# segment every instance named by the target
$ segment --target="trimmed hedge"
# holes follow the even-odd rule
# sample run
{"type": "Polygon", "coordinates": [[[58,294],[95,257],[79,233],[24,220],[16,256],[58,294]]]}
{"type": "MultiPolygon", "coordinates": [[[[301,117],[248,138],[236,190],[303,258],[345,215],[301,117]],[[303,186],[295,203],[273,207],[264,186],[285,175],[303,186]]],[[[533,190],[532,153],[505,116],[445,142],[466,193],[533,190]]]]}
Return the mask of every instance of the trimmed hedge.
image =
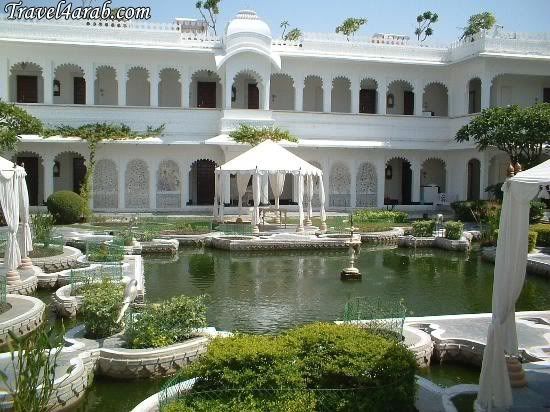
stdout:
{"type": "Polygon", "coordinates": [[[406,223],[408,220],[408,214],[404,212],[383,210],[374,210],[367,209],[355,211],[353,215],[354,223],[378,222],[401,223],[406,223]]]}
{"type": "Polygon", "coordinates": [[[412,223],[412,235],[416,237],[432,237],[435,229],[436,224],[434,220],[423,220],[421,221],[416,221],[412,223]]]}
{"type": "Polygon", "coordinates": [[[530,202],[529,220],[530,224],[534,224],[540,222],[543,217],[544,217],[544,213],[546,206],[544,202],[536,200],[534,200],[530,202]]]}
{"type": "Polygon", "coordinates": [[[204,303],[205,296],[192,297],[182,296],[175,297],[156,305],[148,305],[136,316],[130,325],[128,325],[125,333],[129,347],[134,349],[145,348],[153,348],[167,346],[184,341],[192,337],[195,329],[207,326],[206,319],[206,307],[204,303]]]}
{"type": "Polygon", "coordinates": [[[317,323],[297,328],[279,336],[238,335],[230,338],[216,339],[210,344],[207,353],[180,373],[179,380],[198,377],[192,391],[163,409],[170,412],[195,411],[266,411],[275,412],[304,411],[413,411],[415,399],[415,377],[416,363],[413,354],[401,343],[378,335],[356,326],[317,323]]]}
{"type": "Polygon", "coordinates": [[[86,208],[85,200],[79,195],[71,191],[59,191],[49,196],[46,203],[48,211],[54,218],[56,224],[73,224],[81,221],[84,215],[86,208]]]}
{"type": "Polygon", "coordinates": [[[546,247],[550,247],[550,224],[536,224],[531,227],[531,230],[537,233],[537,245],[546,247]]]}
{"type": "MultiPolygon", "coordinates": [[[[475,214],[477,218],[483,222],[486,222],[491,214],[492,210],[501,208],[501,204],[494,201],[479,200],[475,201],[464,201],[454,202],[450,205],[454,209],[456,219],[465,222],[477,222],[473,215],[475,214]]],[[[537,223],[542,219],[546,205],[544,202],[537,200],[533,200],[530,204],[529,220],[531,224],[537,223]]]]}
{"type": "Polygon", "coordinates": [[[445,231],[445,236],[447,239],[454,240],[460,240],[462,237],[464,229],[464,225],[462,222],[458,221],[449,221],[444,224],[445,231]]]}

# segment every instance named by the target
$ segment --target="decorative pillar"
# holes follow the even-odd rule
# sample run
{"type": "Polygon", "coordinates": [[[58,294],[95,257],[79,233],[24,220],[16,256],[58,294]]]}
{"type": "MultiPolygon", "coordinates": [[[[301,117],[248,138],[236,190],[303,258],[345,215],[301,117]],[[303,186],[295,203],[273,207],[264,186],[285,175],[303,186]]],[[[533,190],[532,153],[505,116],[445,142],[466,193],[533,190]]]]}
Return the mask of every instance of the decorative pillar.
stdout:
{"type": "Polygon", "coordinates": [[[53,104],[53,62],[48,60],[43,66],[43,100],[44,104],[53,104]]]}
{"type": "Polygon", "coordinates": [[[86,87],[85,96],[85,105],[94,105],[95,101],[95,71],[96,69],[94,64],[89,64],[85,66],[85,71],[84,75],[85,79],[85,89],[86,87]]]}
{"type": "Polygon", "coordinates": [[[418,80],[414,82],[414,115],[417,116],[422,116],[423,108],[424,81],[422,80],[418,80]]]}
{"type": "Polygon", "coordinates": [[[149,70],[150,76],[149,75],[150,83],[150,107],[159,107],[159,87],[160,75],[159,71],[157,67],[156,67],[149,70]]]}
{"type": "Polygon", "coordinates": [[[387,97],[387,83],[386,79],[379,79],[381,80],[377,80],[378,84],[377,97],[378,97],[377,108],[377,113],[385,115],[386,113],[386,109],[387,105],[386,101],[387,97]]]}
{"type": "Polygon", "coordinates": [[[190,164],[187,160],[180,165],[181,175],[181,186],[182,196],[181,203],[183,209],[188,205],[189,199],[189,191],[190,183],[189,185],[190,164]]]}
{"type": "Polygon", "coordinates": [[[53,171],[54,163],[54,156],[44,156],[42,160],[43,164],[44,176],[44,188],[43,192],[44,200],[45,202],[52,193],[53,195],[54,189],[53,171]]]}
{"type": "Polygon", "coordinates": [[[190,70],[186,69],[180,69],[181,87],[181,102],[183,108],[190,108],[190,88],[192,80],[190,70]]]}
{"type": "Polygon", "coordinates": [[[298,112],[304,111],[303,110],[303,95],[305,83],[305,79],[303,77],[299,77],[294,79],[294,90],[295,94],[294,105],[294,110],[298,112]]]}
{"type": "Polygon", "coordinates": [[[125,198],[125,179],[127,163],[127,160],[120,160],[116,163],[119,171],[118,176],[118,189],[119,187],[118,193],[119,197],[118,202],[118,209],[126,209],[125,198]]]}
{"type": "Polygon", "coordinates": [[[352,78],[351,81],[351,113],[356,114],[358,114],[360,110],[360,91],[361,87],[359,78],[352,78]]]}
{"type": "Polygon", "coordinates": [[[232,105],[231,99],[232,93],[233,76],[230,72],[229,74],[226,70],[225,83],[224,91],[225,89],[224,97],[223,102],[224,100],[224,104],[223,108],[226,110],[230,110],[232,105]]]}
{"type": "Polygon", "coordinates": [[[149,171],[149,209],[153,210],[157,209],[156,195],[157,183],[157,172],[159,165],[159,160],[155,159],[147,164],[149,171]]]}
{"type": "Polygon", "coordinates": [[[117,69],[118,92],[118,106],[126,106],[126,89],[128,77],[128,74],[125,66],[118,66],[117,69]]]}
{"type": "Polygon", "coordinates": [[[491,75],[487,75],[482,77],[481,82],[481,109],[486,109],[490,107],[490,97],[492,81],[492,77],[491,75]]]}
{"type": "Polygon", "coordinates": [[[231,186],[230,173],[225,172],[221,174],[221,178],[223,182],[223,191],[221,194],[222,200],[222,204],[230,204],[231,200],[231,186]]]}
{"type": "Polygon", "coordinates": [[[357,174],[356,165],[356,161],[352,161],[350,165],[351,180],[350,183],[350,206],[352,209],[356,208],[356,200],[357,196],[356,189],[356,180],[357,174]]]}
{"type": "Polygon", "coordinates": [[[270,88],[270,76],[265,76],[267,77],[262,84],[263,86],[263,98],[262,105],[261,103],[260,109],[265,110],[270,110],[271,91],[270,88]]]}
{"type": "Polygon", "coordinates": [[[485,155],[482,155],[480,159],[480,183],[479,188],[480,192],[479,195],[479,199],[487,199],[488,193],[484,191],[489,185],[489,174],[490,162],[485,155]]]}
{"type": "Polygon", "coordinates": [[[327,77],[323,77],[323,112],[328,113],[332,112],[332,104],[331,100],[332,96],[332,84],[333,80],[332,77],[326,76],[327,77]]]}
{"type": "Polygon", "coordinates": [[[377,187],[377,200],[376,202],[377,208],[384,208],[385,186],[385,170],[386,164],[383,156],[376,160],[375,167],[376,167],[377,187]]]}
{"type": "Polygon", "coordinates": [[[412,176],[411,201],[419,204],[420,200],[420,179],[421,167],[419,162],[415,161],[411,163],[412,176]]]}
{"type": "Polygon", "coordinates": [[[0,61],[0,100],[7,102],[9,99],[9,63],[8,59],[1,58],[0,61]]]}

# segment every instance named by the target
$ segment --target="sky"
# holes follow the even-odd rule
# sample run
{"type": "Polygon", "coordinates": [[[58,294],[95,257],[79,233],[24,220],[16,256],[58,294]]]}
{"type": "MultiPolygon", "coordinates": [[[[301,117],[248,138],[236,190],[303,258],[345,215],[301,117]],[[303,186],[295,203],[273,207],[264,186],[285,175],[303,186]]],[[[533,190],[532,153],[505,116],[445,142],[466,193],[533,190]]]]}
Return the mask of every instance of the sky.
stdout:
{"type": "MultiPolygon", "coordinates": [[[[222,0],[217,32],[223,31],[226,24],[241,8],[253,8],[271,27],[274,38],[280,35],[279,23],[287,19],[292,27],[297,27],[306,32],[334,32],[335,27],[348,17],[366,17],[369,21],[359,34],[388,33],[409,35],[413,39],[417,15],[427,10],[438,13],[440,19],[434,26],[434,35],[430,38],[430,43],[445,44],[456,40],[470,15],[485,11],[492,11],[497,19],[497,24],[502,25],[506,31],[534,32],[550,32],[550,0],[471,0],[349,0],[343,1],[300,0],[222,0]]],[[[200,17],[195,7],[196,0],[113,0],[113,6],[149,6],[152,10],[152,22],[173,22],[175,17],[185,17],[196,18],[200,17]]],[[[55,5],[58,1],[38,0],[22,0],[24,5],[55,5]]],[[[104,0],[94,0],[94,5],[101,4],[104,0]]],[[[3,9],[8,0],[0,0],[3,9]]],[[[82,0],[74,0],[74,5],[80,5],[82,0]]]]}

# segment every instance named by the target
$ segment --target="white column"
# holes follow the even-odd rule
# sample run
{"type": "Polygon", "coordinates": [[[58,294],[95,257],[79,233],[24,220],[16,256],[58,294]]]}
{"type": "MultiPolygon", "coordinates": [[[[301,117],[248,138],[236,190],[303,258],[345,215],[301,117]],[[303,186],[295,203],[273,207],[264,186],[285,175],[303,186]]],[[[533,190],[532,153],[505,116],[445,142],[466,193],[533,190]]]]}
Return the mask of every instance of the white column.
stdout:
{"type": "Polygon", "coordinates": [[[118,209],[126,209],[125,200],[125,177],[127,164],[127,160],[120,160],[116,163],[119,171],[118,176],[118,193],[119,197],[118,202],[118,209]]]}
{"type": "Polygon", "coordinates": [[[43,94],[44,100],[43,100],[45,104],[53,104],[53,61],[47,61],[43,66],[43,94]]]}
{"type": "Polygon", "coordinates": [[[294,80],[295,95],[294,104],[294,110],[299,112],[303,111],[303,101],[304,81],[305,81],[303,77],[296,77],[294,80]]]}
{"type": "Polygon", "coordinates": [[[323,112],[328,113],[332,111],[331,99],[332,95],[332,85],[333,79],[329,76],[325,76],[327,77],[323,77],[323,112]]]}
{"type": "Polygon", "coordinates": [[[380,154],[380,158],[376,160],[377,186],[377,201],[376,203],[378,208],[384,208],[385,184],[385,165],[386,167],[385,160],[383,154],[380,154]]]}
{"type": "Polygon", "coordinates": [[[54,165],[54,156],[44,156],[42,160],[44,173],[44,180],[43,178],[44,186],[43,195],[44,199],[42,200],[46,201],[51,194],[53,194],[54,190],[53,169],[54,165]]]}
{"type": "Polygon", "coordinates": [[[357,173],[356,166],[357,162],[353,161],[350,165],[351,180],[350,187],[350,204],[351,208],[355,208],[356,206],[356,181],[357,173]]]}
{"type": "Polygon", "coordinates": [[[227,110],[231,109],[232,102],[231,101],[232,92],[231,92],[233,81],[233,74],[229,73],[226,70],[225,84],[224,91],[225,89],[224,98],[224,104],[223,109],[227,110]]]}
{"type": "Polygon", "coordinates": [[[481,86],[481,109],[485,109],[490,107],[490,96],[492,81],[492,75],[485,75],[482,77],[481,86]]]}
{"type": "Polygon", "coordinates": [[[230,192],[231,186],[230,173],[225,172],[221,175],[221,179],[223,180],[223,193],[221,194],[222,198],[222,203],[225,204],[229,204],[231,200],[231,190],[230,192]]]}
{"type": "Polygon", "coordinates": [[[412,178],[411,199],[412,202],[420,202],[420,181],[421,165],[416,161],[411,161],[412,178]]]}
{"type": "Polygon", "coordinates": [[[9,99],[9,63],[8,59],[0,58],[0,100],[7,102],[9,99]]]}
{"type": "Polygon", "coordinates": [[[154,159],[147,164],[149,169],[149,207],[152,211],[157,208],[156,196],[157,182],[157,172],[159,164],[159,160],[154,159]]]}
{"type": "Polygon", "coordinates": [[[424,81],[422,80],[418,80],[414,82],[414,115],[418,116],[422,116],[423,106],[424,81]]]}
{"type": "Polygon", "coordinates": [[[191,77],[190,70],[187,68],[180,69],[181,85],[181,102],[183,108],[190,108],[190,95],[191,77]]]}
{"type": "Polygon", "coordinates": [[[378,100],[377,105],[377,113],[380,114],[386,114],[386,109],[387,87],[387,83],[386,79],[377,79],[378,84],[377,93],[378,100]]]}
{"type": "Polygon", "coordinates": [[[128,75],[126,67],[122,65],[117,67],[118,94],[118,106],[126,106],[126,84],[128,79],[128,75]]]}
{"type": "Polygon", "coordinates": [[[94,63],[86,65],[85,69],[84,78],[85,76],[86,89],[85,94],[86,92],[85,101],[86,105],[94,105],[95,83],[95,71],[96,69],[94,63]]]}
{"type": "Polygon", "coordinates": [[[487,199],[488,193],[484,191],[489,185],[489,172],[490,162],[485,155],[482,154],[480,161],[480,184],[479,188],[480,192],[479,197],[481,199],[487,199]]]}
{"type": "Polygon", "coordinates": [[[182,208],[186,207],[189,200],[189,189],[190,185],[189,182],[190,162],[185,161],[180,164],[181,182],[182,198],[181,202],[182,208]]]}
{"type": "Polygon", "coordinates": [[[270,77],[266,75],[267,79],[264,79],[263,86],[263,96],[263,101],[260,107],[260,109],[265,110],[270,110],[271,91],[270,88],[270,77]]]}
{"type": "Polygon", "coordinates": [[[159,107],[159,96],[158,98],[159,88],[160,74],[158,68],[156,67],[149,70],[150,76],[149,75],[150,83],[150,107],[159,107]]]}
{"type": "Polygon", "coordinates": [[[360,106],[360,81],[358,77],[353,77],[351,80],[351,113],[356,114],[360,113],[359,112],[360,106]]]}

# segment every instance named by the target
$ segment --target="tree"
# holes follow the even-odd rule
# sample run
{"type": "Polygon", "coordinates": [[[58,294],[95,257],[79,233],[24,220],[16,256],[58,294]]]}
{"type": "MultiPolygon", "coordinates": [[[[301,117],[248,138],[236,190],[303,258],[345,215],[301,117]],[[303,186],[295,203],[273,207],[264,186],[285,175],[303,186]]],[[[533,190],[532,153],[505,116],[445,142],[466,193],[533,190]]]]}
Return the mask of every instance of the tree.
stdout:
{"type": "Polygon", "coordinates": [[[433,34],[433,29],[429,26],[438,21],[438,14],[430,11],[427,11],[417,16],[417,20],[418,26],[415,31],[415,35],[417,36],[418,41],[422,42],[426,40],[426,38],[433,34]]]}
{"type": "Polygon", "coordinates": [[[460,38],[461,40],[465,38],[470,37],[478,33],[482,30],[489,30],[495,25],[496,21],[496,17],[490,12],[484,12],[478,14],[472,15],[468,20],[468,25],[463,28],[463,32],[460,38]]]}
{"type": "Polygon", "coordinates": [[[197,1],[196,6],[204,20],[207,24],[209,28],[210,28],[214,31],[214,35],[217,35],[216,27],[217,19],[219,12],[219,5],[222,0],[206,0],[204,1],[197,1]],[[206,14],[209,14],[207,19],[206,14]]]}
{"type": "Polygon", "coordinates": [[[354,35],[361,27],[367,23],[367,18],[350,18],[345,19],[341,25],[336,27],[336,33],[341,33],[346,36],[349,42],[349,37],[354,35]]]}
{"type": "Polygon", "coordinates": [[[297,143],[299,139],[286,130],[283,130],[277,127],[257,127],[244,124],[240,124],[238,128],[230,133],[229,136],[235,141],[239,143],[248,144],[255,146],[268,139],[276,142],[279,141],[284,140],[297,143]]]}
{"type": "Polygon", "coordinates": [[[145,132],[139,132],[132,130],[128,125],[120,124],[95,123],[93,124],[86,124],[79,127],[74,127],[62,125],[50,129],[46,129],[42,132],[44,137],[56,136],[67,137],[79,137],[87,142],[90,154],[83,183],[80,190],[80,195],[85,201],[86,209],[85,214],[87,217],[92,214],[89,205],[93,189],[93,177],[95,169],[96,159],[96,152],[98,144],[106,140],[122,140],[139,139],[158,136],[163,133],[165,125],[163,124],[157,128],[147,127],[145,132]]]}
{"type": "Polygon", "coordinates": [[[285,35],[284,40],[289,41],[295,41],[299,40],[302,36],[302,33],[300,29],[296,28],[295,28],[291,30],[285,35]]]}
{"type": "Polygon", "coordinates": [[[285,40],[285,35],[286,31],[289,26],[289,22],[287,20],[283,20],[285,21],[281,22],[280,26],[283,30],[281,35],[281,39],[285,40]]]}
{"type": "Polygon", "coordinates": [[[484,110],[468,124],[462,127],[457,133],[455,139],[458,142],[474,141],[477,147],[481,151],[494,147],[508,154],[512,163],[518,162],[526,169],[539,163],[544,149],[550,142],[550,103],[541,103],[527,108],[523,108],[517,105],[502,107],[496,107],[484,110]]]}
{"type": "Polygon", "coordinates": [[[0,101],[0,151],[15,151],[19,137],[24,134],[40,134],[43,128],[42,122],[28,113],[22,108],[6,102],[0,101]]]}

